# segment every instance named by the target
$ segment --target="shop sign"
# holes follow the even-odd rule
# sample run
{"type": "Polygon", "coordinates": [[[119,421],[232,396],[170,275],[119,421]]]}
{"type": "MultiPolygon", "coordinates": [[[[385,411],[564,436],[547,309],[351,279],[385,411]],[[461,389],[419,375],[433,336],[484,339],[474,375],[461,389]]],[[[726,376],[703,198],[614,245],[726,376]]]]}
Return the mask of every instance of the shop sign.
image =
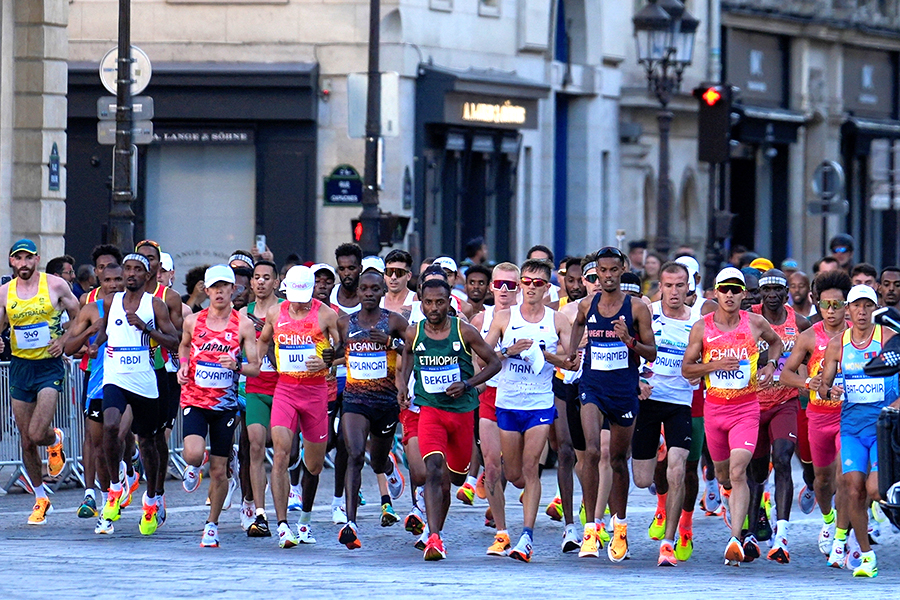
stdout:
{"type": "Polygon", "coordinates": [[[448,93],[445,99],[445,122],[462,125],[494,127],[509,129],[537,129],[537,120],[538,101],[533,99],[524,99],[489,96],[475,96],[458,93],[448,93]]]}

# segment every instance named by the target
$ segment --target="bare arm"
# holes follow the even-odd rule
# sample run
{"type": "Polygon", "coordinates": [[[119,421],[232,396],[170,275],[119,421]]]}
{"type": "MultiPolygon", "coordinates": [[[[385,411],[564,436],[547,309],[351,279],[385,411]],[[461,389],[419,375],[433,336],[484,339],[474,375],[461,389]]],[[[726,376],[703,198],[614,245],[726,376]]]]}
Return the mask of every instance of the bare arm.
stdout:
{"type": "Polygon", "coordinates": [[[415,337],[417,326],[411,325],[405,330],[403,352],[400,367],[395,370],[395,385],[398,391],[398,403],[402,409],[409,408],[408,384],[413,368],[414,355],[412,345],[415,337]]]}
{"type": "Polygon", "coordinates": [[[280,309],[280,303],[269,308],[266,316],[266,320],[264,325],[257,340],[257,352],[258,356],[265,356],[268,352],[274,333],[274,327],[273,323],[277,320],[280,309]]]}
{"type": "Polygon", "coordinates": [[[586,322],[586,317],[587,311],[592,302],[593,294],[579,302],[577,312],[571,327],[571,331],[568,345],[570,362],[573,363],[577,360],[577,350],[585,330],[586,322]]]}
{"type": "Polygon", "coordinates": [[[783,349],[783,343],[779,336],[773,330],[768,322],[760,315],[750,313],[750,318],[751,332],[755,327],[759,332],[759,337],[769,344],[768,353],[768,359],[766,364],[762,369],[757,371],[757,379],[758,385],[762,388],[769,386],[773,382],[773,378],[777,363],[781,356],[783,349]]]}
{"type": "MultiPolygon", "coordinates": [[[[799,372],[800,369],[812,350],[815,338],[814,332],[810,331],[808,335],[806,332],[799,335],[791,352],[787,359],[780,375],[779,382],[784,385],[801,389],[807,389],[806,379],[799,372]]],[[[821,382],[821,373],[817,377],[821,382]]],[[[811,382],[810,383],[810,389],[812,389],[811,382]]]]}
{"type": "Polygon", "coordinates": [[[69,328],[69,336],[65,343],[64,349],[65,353],[71,355],[79,351],[93,334],[97,332],[102,324],[96,305],[92,303],[81,310],[78,316],[69,328]]]}
{"type": "Polygon", "coordinates": [[[179,333],[172,322],[168,308],[160,299],[154,298],[153,303],[154,315],[156,327],[152,329],[144,328],[144,330],[151,338],[162,346],[171,351],[177,351],[179,342],[179,333]]]}
{"type": "Polygon", "coordinates": [[[843,387],[839,385],[833,385],[836,375],[842,352],[842,336],[837,336],[828,343],[823,362],[822,379],[821,386],[818,393],[833,400],[838,400],[843,392],[843,387]]]}
{"type": "Polygon", "coordinates": [[[171,322],[177,334],[180,332],[183,326],[183,304],[180,297],[177,292],[176,292],[170,288],[166,290],[165,297],[165,305],[167,306],[171,322]]]}
{"type": "Polygon", "coordinates": [[[636,353],[650,363],[655,360],[657,354],[657,350],[651,324],[652,318],[649,308],[645,303],[639,300],[632,298],[632,309],[639,339],[631,339],[633,349],[636,353]]]}
{"type": "Polygon", "coordinates": [[[191,344],[196,318],[196,314],[191,314],[182,322],[182,330],[181,341],[178,350],[178,354],[181,360],[177,376],[180,385],[186,385],[188,382],[188,377],[191,352],[191,344]]]}
{"type": "Polygon", "coordinates": [[[261,365],[261,361],[257,352],[256,337],[256,331],[252,322],[244,315],[239,316],[239,330],[241,346],[247,359],[247,364],[242,367],[242,373],[249,377],[255,377],[259,375],[261,365]]]}
{"type": "Polygon", "coordinates": [[[556,353],[550,353],[545,350],[543,353],[546,361],[556,367],[564,369],[572,365],[568,361],[569,352],[568,351],[568,345],[571,334],[571,325],[566,317],[557,311],[554,315],[554,321],[559,341],[557,347],[556,353]]]}

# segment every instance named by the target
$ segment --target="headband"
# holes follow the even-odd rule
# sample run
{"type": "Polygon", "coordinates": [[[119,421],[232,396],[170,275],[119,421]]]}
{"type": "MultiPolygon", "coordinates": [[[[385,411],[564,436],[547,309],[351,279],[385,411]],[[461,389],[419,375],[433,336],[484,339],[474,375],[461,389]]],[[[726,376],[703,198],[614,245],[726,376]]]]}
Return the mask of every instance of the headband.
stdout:
{"type": "Polygon", "coordinates": [[[764,277],[759,280],[759,286],[761,287],[767,285],[777,285],[785,287],[789,287],[786,279],[782,277],[776,276],[770,276],[768,277],[764,277]]]}
{"type": "Polygon", "coordinates": [[[621,291],[625,292],[629,292],[640,293],[641,291],[640,286],[637,284],[621,283],[620,286],[621,291]]]}
{"type": "Polygon", "coordinates": [[[248,264],[251,268],[255,266],[255,264],[252,258],[244,254],[240,253],[237,253],[230,256],[228,260],[229,266],[232,261],[239,260],[244,262],[248,264]]]}
{"type": "Polygon", "coordinates": [[[137,261],[141,263],[149,273],[150,268],[148,259],[142,255],[137,253],[132,253],[125,256],[122,262],[125,262],[131,260],[137,261]]]}
{"type": "Polygon", "coordinates": [[[583,268],[583,273],[585,273],[590,270],[592,269],[596,270],[597,265],[596,261],[591,261],[586,264],[583,268]]]}

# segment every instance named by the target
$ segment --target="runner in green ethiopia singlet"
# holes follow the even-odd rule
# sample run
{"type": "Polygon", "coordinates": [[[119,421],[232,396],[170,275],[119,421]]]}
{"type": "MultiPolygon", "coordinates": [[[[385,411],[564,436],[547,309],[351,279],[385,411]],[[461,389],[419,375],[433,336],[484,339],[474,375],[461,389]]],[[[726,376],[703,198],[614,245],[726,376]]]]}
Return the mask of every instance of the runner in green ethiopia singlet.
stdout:
{"type": "Polygon", "coordinates": [[[450,412],[464,413],[474,410],[478,405],[477,391],[473,388],[468,390],[458,398],[451,398],[443,392],[453,383],[470,379],[474,374],[471,350],[462,339],[458,317],[448,317],[450,332],[445,340],[434,340],[427,335],[424,326],[426,321],[421,321],[417,324],[416,334],[413,345],[415,384],[415,403],[420,406],[428,406],[450,412]]]}

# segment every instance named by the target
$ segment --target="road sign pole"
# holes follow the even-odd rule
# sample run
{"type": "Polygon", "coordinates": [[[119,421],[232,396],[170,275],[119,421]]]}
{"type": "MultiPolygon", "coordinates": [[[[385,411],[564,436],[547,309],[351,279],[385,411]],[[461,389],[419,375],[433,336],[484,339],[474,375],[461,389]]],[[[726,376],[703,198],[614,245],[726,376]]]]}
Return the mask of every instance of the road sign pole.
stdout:
{"type": "Polygon", "coordinates": [[[132,76],[132,67],[130,32],[131,10],[130,0],[119,0],[116,118],[116,139],[114,155],[113,175],[112,206],[109,216],[109,243],[115,245],[124,253],[132,252],[134,246],[134,221],[131,166],[132,156],[132,133],[133,121],[131,92],[132,76]]]}
{"type": "Polygon", "coordinates": [[[378,166],[378,139],[380,135],[381,81],[379,67],[380,19],[380,0],[370,0],[367,106],[366,114],[365,143],[364,184],[362,203],[363,209],[360,218],[363,228],[362,235],[359,242],[365,255],[377,255],[380,251],[380,215],[377,180],[378,166]]]}

